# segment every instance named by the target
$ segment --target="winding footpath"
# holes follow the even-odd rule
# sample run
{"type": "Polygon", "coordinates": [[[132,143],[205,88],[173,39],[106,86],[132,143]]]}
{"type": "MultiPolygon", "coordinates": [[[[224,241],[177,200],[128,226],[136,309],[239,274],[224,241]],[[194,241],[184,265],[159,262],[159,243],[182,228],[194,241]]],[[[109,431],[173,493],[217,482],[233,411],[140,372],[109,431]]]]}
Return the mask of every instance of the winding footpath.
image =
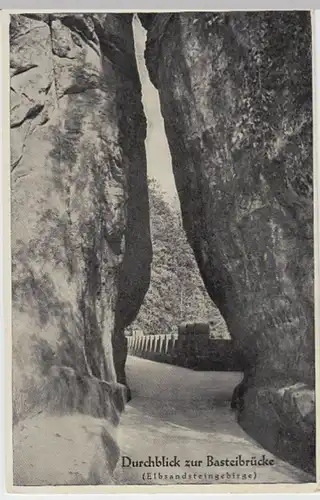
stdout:
{"type": "Polygon", "coordinates": [[[230,408],[230,399],[234,387],[241,379],[241,374],[222,372],[197,372],[183,368],[129,356],[127,362],[127,378],[132,391],[132,400],[127,405],[119,427],[119,440],[121,455],[115,474],[117,484],[137,485],[164,484],[200,484],[299,483],[312,482],[312,477],[269,453],[247,435],[237,423],[235,415],[230,408]],[[162,464],[153,468],[151,460],[155,461],[156,455],[162,464]],[[232,461],[232,466],[227,467],[220,461],[227,460],[232,461]],[[132,466],[138,462],[147,462],[148,467],[140,463],[138,467],[132,466]],[[248,461],[246,465],[238,465],[239,461],[248,461]],[[164,461],[172,461],[169,468],[164,461]]]}

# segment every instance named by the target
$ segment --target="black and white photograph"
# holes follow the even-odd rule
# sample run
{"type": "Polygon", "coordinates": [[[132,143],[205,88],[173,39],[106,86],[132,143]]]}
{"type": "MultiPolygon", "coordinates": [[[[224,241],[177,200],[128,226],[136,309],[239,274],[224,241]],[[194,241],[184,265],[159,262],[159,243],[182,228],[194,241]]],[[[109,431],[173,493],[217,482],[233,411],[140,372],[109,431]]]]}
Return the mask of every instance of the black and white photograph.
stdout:
{"type": "Polygon", "coordinates": [[[254,11],[92,12],[19,12],[8,15],[10,77],[10,166],[11,316],[10,330],[12,431],[12,488],[30,487],[79,486],[241,486],[316,483],[316,439],[314,269],[313,13],[304,10],[254,11]]]}

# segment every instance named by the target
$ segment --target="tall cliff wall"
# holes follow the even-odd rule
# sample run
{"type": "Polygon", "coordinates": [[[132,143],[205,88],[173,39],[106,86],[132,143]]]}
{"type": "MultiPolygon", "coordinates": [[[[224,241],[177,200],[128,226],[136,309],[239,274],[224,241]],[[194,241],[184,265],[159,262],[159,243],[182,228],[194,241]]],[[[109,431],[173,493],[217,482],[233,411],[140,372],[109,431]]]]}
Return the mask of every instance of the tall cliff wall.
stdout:
{"type": "Polygon", "coordinates": [[[109,484],[119,453],[115,431],[126,396],[121,364],[115,367],[113,356],[117,337],[122,338],[122,329],[137,313],[149,283],[151,252],[144,143],[146,125],[141,102],[141,92],[134,52],[131,15],[102,14],[12,15],[10,27],[11,61],[11,172],[12,256],[13,414],[14,483],[24,485],[59,484],[109,484]],[[127,311],[123,322],[119,322],[118,311],[127,311]]]}
{"type": "Polygon", "coordinates": [[[229,330],[245,357],[245,380],[235,391],[233,405],[240,409],[239,422],[266,446],[297,461],[300,454],[303,464],[314,462],[314,339],[313,316],[313,238],[311,37],[310,14],[303,12],[210,13],[141,14],[140,18],[148,33],[146,60],[151,80],[159,91],[161,107],[170,148],[185,230],[196,257],[207,290],[225,318],[229,330]]]}

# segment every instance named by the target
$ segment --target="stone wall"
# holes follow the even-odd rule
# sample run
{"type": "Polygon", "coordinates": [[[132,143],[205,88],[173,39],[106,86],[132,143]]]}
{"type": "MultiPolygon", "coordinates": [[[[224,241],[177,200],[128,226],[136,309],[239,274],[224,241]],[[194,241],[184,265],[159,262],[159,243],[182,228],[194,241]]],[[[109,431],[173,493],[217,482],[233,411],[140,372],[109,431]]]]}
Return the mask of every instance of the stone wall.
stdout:
{"type": "Polygon", "coordinates": [[[182,334],[156,334],[154,335],[136,335],[127,337],[128,345],[128,353],[132,355],[160,362],[163,362],[197,370],[206,371],[242,371],[240,359],[240,354],[236,351],[233,340],[214,339],[200,335],[187,336],[182,334]]]}

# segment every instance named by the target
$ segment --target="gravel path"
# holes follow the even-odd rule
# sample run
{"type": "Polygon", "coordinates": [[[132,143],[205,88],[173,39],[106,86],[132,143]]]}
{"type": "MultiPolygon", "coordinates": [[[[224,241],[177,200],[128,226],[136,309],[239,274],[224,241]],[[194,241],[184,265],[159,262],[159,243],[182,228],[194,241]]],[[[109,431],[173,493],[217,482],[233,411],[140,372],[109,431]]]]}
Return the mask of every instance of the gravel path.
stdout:
{"type": "Polygon", "coordinates": [[[246,434],[236,422],[235,415],[230,408],[230,399],[234,387],[241,379],[241,374],[226,372],[197,372],[180,367],[164,364],[129,356],[127,363],[127,378],[132,391],[132,400],[127,406],[119,428],[119,438],[121,454],[115,476],[118,484],[178,484],[257,483],[292,483],[311,482],[312,478],[298,469],[280,460],[265,450],[246,434]],[[274,460],[274,464],[237,466],[235,462],[232,466],[212,465],[216,460],[236,460],[240,454],[242,460],[261,460],[274,460]],[[133,461],[145,461],[150,456],[153,461],[155,456],[175,460],[171,467],[164,466],[152,467],[133,467],[133,461]],[[126,456],[132,460],[130,467],[122,467],[129,464],[130,460],[126,456]]]}

